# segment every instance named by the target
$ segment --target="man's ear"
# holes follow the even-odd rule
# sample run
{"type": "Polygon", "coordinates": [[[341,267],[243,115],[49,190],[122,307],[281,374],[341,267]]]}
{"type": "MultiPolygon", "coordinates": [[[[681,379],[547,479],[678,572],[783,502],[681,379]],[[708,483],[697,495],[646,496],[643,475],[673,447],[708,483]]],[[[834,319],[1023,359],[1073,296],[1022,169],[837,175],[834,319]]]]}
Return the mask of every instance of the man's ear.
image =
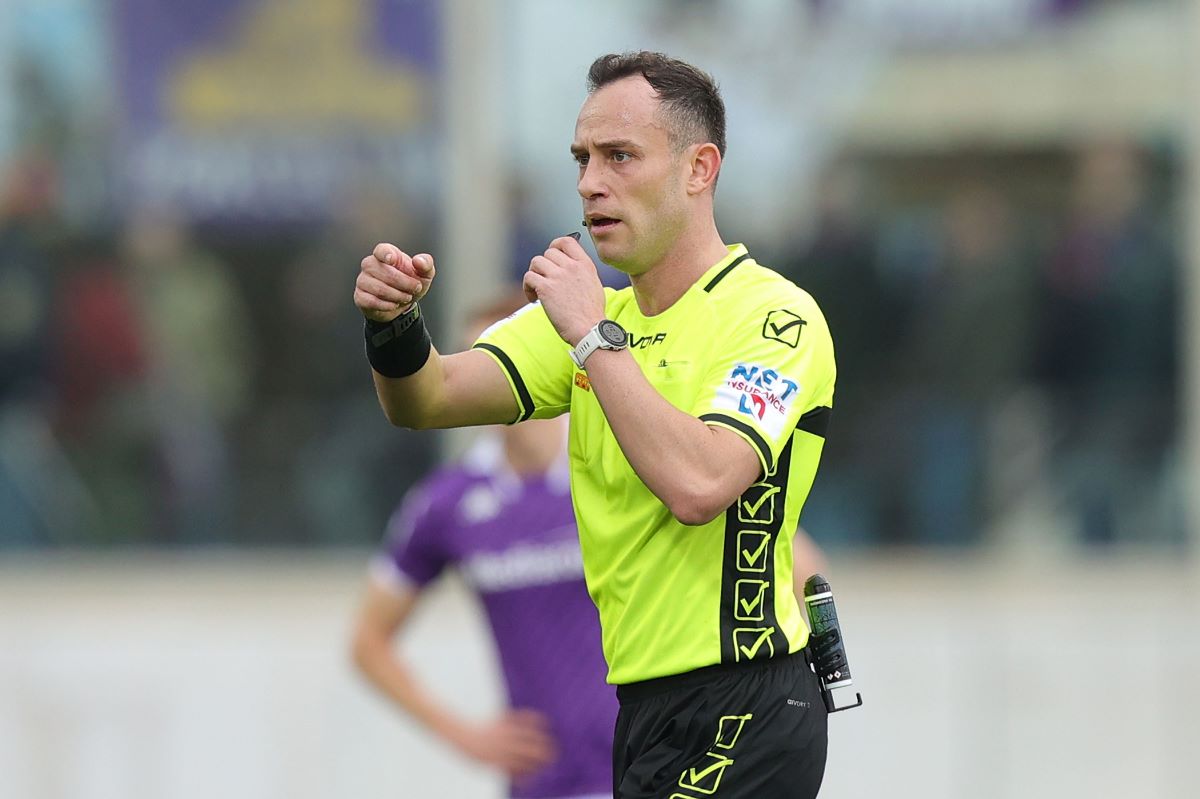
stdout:
{"type": "Polygon", "coordinates": [[[688,193],[692,195],[700,194],[714,186],[719,172],[722,159],[716,144],[710,143],[689,146],[687,162],[691,168],[686,183],[688,193]]]}

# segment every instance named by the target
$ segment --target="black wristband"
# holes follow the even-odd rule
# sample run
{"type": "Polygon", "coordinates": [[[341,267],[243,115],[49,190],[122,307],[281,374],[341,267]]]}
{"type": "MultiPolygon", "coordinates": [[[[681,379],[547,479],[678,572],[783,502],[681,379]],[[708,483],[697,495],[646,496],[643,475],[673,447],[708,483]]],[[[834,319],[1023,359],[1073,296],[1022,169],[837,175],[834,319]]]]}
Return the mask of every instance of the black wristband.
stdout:
{"type": "Polygon", "coordinates": [[[412,309],[387,323],[381,323],[365,320],[365,348],[368,361],[376,372],[388,378],[400,378],[410,376],[420,370],[428,360],[432,346],[419,306],[415,304],[412,309]]]}

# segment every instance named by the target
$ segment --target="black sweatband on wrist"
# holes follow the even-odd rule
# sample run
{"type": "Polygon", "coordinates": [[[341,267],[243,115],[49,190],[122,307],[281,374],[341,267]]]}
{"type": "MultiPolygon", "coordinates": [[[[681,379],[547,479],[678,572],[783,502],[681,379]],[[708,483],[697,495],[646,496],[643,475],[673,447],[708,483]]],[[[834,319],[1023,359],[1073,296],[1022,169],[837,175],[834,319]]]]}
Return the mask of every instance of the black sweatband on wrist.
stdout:
{"type": "Polygon", "coordinates": [[[428,360],[432,346],[419,306],[415,304],[412,309],[387,323],[380,323],[365,319],[365,346],[367,358],[372,368],[378,373],[389,378],[400,378],[409,376],[419,371],[428,360]]]}

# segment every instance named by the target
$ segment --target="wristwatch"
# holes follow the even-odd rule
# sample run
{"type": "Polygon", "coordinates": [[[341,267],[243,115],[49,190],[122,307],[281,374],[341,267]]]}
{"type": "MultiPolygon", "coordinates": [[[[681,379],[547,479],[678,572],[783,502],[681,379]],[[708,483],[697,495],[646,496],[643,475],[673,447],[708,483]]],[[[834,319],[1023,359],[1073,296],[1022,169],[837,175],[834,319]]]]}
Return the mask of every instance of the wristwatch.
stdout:
{"type": "Polygon", "coordinates": [[[570,353],[570,357],[577,367],[584,368],[584,362],[596,349],[616,350],[626,349],[628,343],[627,333],[621,325],[614,321],[607,319],[602,319],[584,336],[570,353]]]}

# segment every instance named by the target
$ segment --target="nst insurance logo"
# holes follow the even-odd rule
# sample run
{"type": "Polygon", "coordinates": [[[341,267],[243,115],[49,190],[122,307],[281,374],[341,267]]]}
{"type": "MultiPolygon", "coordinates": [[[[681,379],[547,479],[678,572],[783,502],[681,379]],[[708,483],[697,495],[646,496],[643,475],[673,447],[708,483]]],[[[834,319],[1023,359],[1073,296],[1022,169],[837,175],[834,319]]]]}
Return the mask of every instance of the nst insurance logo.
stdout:
{"type": "Polygon", "coordinates": [[[737,363],[732,369],[722,386],[717,391],[716,406],[752,418],[766,432],[773,437],[781,435],[792,406],[799,393],[800,386],[798,382],[784,375],[775,369],[758,364],[746,363],[737,363]]]}

